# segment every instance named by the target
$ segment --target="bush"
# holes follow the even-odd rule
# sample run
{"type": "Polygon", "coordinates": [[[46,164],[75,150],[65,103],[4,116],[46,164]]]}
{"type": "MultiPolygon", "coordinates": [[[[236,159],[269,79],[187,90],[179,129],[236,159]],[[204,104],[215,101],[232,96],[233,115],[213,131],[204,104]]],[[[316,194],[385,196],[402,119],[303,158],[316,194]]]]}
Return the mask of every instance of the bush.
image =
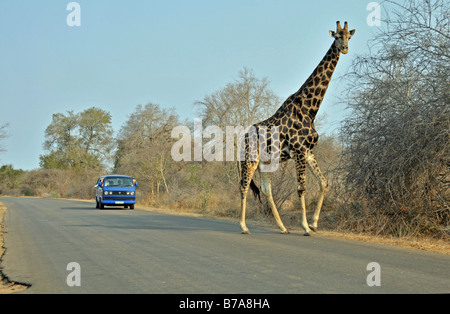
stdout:
{"type": "Polygon", "coordinates": [[[450,139],[449,135],[450,123],[449,90],[450,54],[449,20],[450,10],[449,3],[441,0],[407,1],[404,6],[388,1],[394,8],[392,16],[386,19],[385,26],[373,41],[372,53],[357,57],[353,63],[353,72],[349,73],[349,97],[347,102],[353,113],[347,118],[342,128],[344,146],[343,163],[345,193],[352,196],[357,213],[348,217],[348,224],[352,225],[355,220],[366,229],[369,222],[374,224],[373,228],[394,235],[416,234],[442,236],[450,221],[449,195],[450,158],[450,139]],[[365,217],[366,223],[360,222],[365,217]]]}

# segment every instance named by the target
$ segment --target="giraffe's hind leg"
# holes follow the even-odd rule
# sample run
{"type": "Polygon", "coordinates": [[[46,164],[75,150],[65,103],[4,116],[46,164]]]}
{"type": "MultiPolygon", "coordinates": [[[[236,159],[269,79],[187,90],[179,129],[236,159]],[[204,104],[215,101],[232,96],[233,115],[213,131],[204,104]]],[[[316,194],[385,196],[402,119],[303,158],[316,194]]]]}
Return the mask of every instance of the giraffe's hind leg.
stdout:
{"type": "Polygon", "coordinates": [[[308,226],[314,231],[317,231],[319,218],[321,209],[323,204],[325,193],[328,186],[328,183],[326,179],[321,172],[316,160],[313,154],[310,153],[307,158],[308,165],[310,169],[316,178],[319,180],[321,193],[318,200],[314,214],[313,219],[313,223],[308,226]]]}
{"type": "Polygon", "coordinates": [[[298,182],[298,194],[300,198],[301,202],[302,213],[301,220],[301,224],[305,231],[304,235],[308,237],[311,233],[311,230],[307,223],[306,212],[305,196],[306,186],[306,157],[304,153],[299,153],[295,155],[295,160],[298,182]]]}
{"type": "Polygon", "coordinates": [[[282,234],[287,234],[289,233],[283,224],[280,217],[272,196],[271,185],[271,173],[269,172],[262,172],[260,173],[261,177],[261,188],[262,192],[266,198],[272,210],[275,219],[277,224],[280,229],[282,234]]]}
{"type": "Polygon", "coordinates": [[[245,220],[246,216],[246,200],[249,187],[255,171],[258,165],[258,162],[242,162],[241,184],[240,188],[241,196],[241,218],[240,225],[242,230],[242,234],[250,234],[249,229],[247,228],[245,220]]]}

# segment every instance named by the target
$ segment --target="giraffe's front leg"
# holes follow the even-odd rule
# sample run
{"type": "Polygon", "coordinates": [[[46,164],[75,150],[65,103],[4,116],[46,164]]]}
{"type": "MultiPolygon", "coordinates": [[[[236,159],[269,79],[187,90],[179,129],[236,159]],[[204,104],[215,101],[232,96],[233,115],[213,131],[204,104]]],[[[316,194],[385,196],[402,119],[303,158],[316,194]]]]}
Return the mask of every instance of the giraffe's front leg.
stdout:
{"type": "Polygon", "coordinates": [[[309,225],[308,224],[306,216],[305,196],[305,190],[300,190],[300,188],[298,192],[301,200],[302,214],[301,220],[301,224],[305,231],[304,236],[310,236],[311,234],[311,230],[309,225]]]}
{"type": "Polygon", "coordinates": [[[318,200],[314,214],[313,219],[313,223],[309,226],[313,231],[317,231],[319,218],[325,195],[326,190],[328,186],[328,183],[326,179],[323,175],[321,171],[313,154],[310,153],[308,156],[307,161],[310,168],[315,177],[319,180],[321,193],[318,200]]]}

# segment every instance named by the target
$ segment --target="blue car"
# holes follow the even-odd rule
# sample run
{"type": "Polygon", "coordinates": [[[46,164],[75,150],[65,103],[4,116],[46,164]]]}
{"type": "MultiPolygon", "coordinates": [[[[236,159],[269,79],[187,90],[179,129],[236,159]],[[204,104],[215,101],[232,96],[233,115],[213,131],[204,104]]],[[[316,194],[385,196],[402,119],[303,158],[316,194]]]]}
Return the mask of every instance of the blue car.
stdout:
{"type": "Polygon", "coordinates": [[[128,208],[133,209],[136,203],[136,187],[138,186],[137,182],[133,178],[129,176],[119,175],[107,175],[99,178],[97,183],[95,187],[96,189],[96,208],[103,209],[105,205],[108,206],[124,206],[124,208],[128,208]]]}

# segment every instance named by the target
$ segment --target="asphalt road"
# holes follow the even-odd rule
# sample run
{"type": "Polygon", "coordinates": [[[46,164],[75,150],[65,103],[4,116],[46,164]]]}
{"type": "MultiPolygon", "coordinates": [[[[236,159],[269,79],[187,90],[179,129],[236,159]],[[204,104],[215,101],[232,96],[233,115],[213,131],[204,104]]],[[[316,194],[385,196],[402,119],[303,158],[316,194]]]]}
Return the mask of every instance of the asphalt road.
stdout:
{"type": "Polygon", "coordinates": [[[139,210],[95,209],[95,204],[77,201],[25,198],[0,198],[7,210],[4,222],[6,252],[2,262],[3,272],[12,280],[27,283],[33,286],[22,293],[108,293],[219,294],[340,293],[450,293],[450,256],[387,246],[333,238],[315,234],[311,237],[303,237],[300,232],[281,236],[276,228],[256,227],[249,224],[252,235],[241,235],[238,221],[233,223],[210,219],[168,215],[139,210]],[[367,265],[374,261],[380,266],[379,277],[373,277],[375,268],[367,269],[367,265]],[[380,278],[380,286],[368,286],[367,278],[380,278]],[[80,286],[68,286],[67,277],[71,281],[79,279],[80,286]],[[80,268],[67,268],[68,263],[77,262],[80,268]]]}

